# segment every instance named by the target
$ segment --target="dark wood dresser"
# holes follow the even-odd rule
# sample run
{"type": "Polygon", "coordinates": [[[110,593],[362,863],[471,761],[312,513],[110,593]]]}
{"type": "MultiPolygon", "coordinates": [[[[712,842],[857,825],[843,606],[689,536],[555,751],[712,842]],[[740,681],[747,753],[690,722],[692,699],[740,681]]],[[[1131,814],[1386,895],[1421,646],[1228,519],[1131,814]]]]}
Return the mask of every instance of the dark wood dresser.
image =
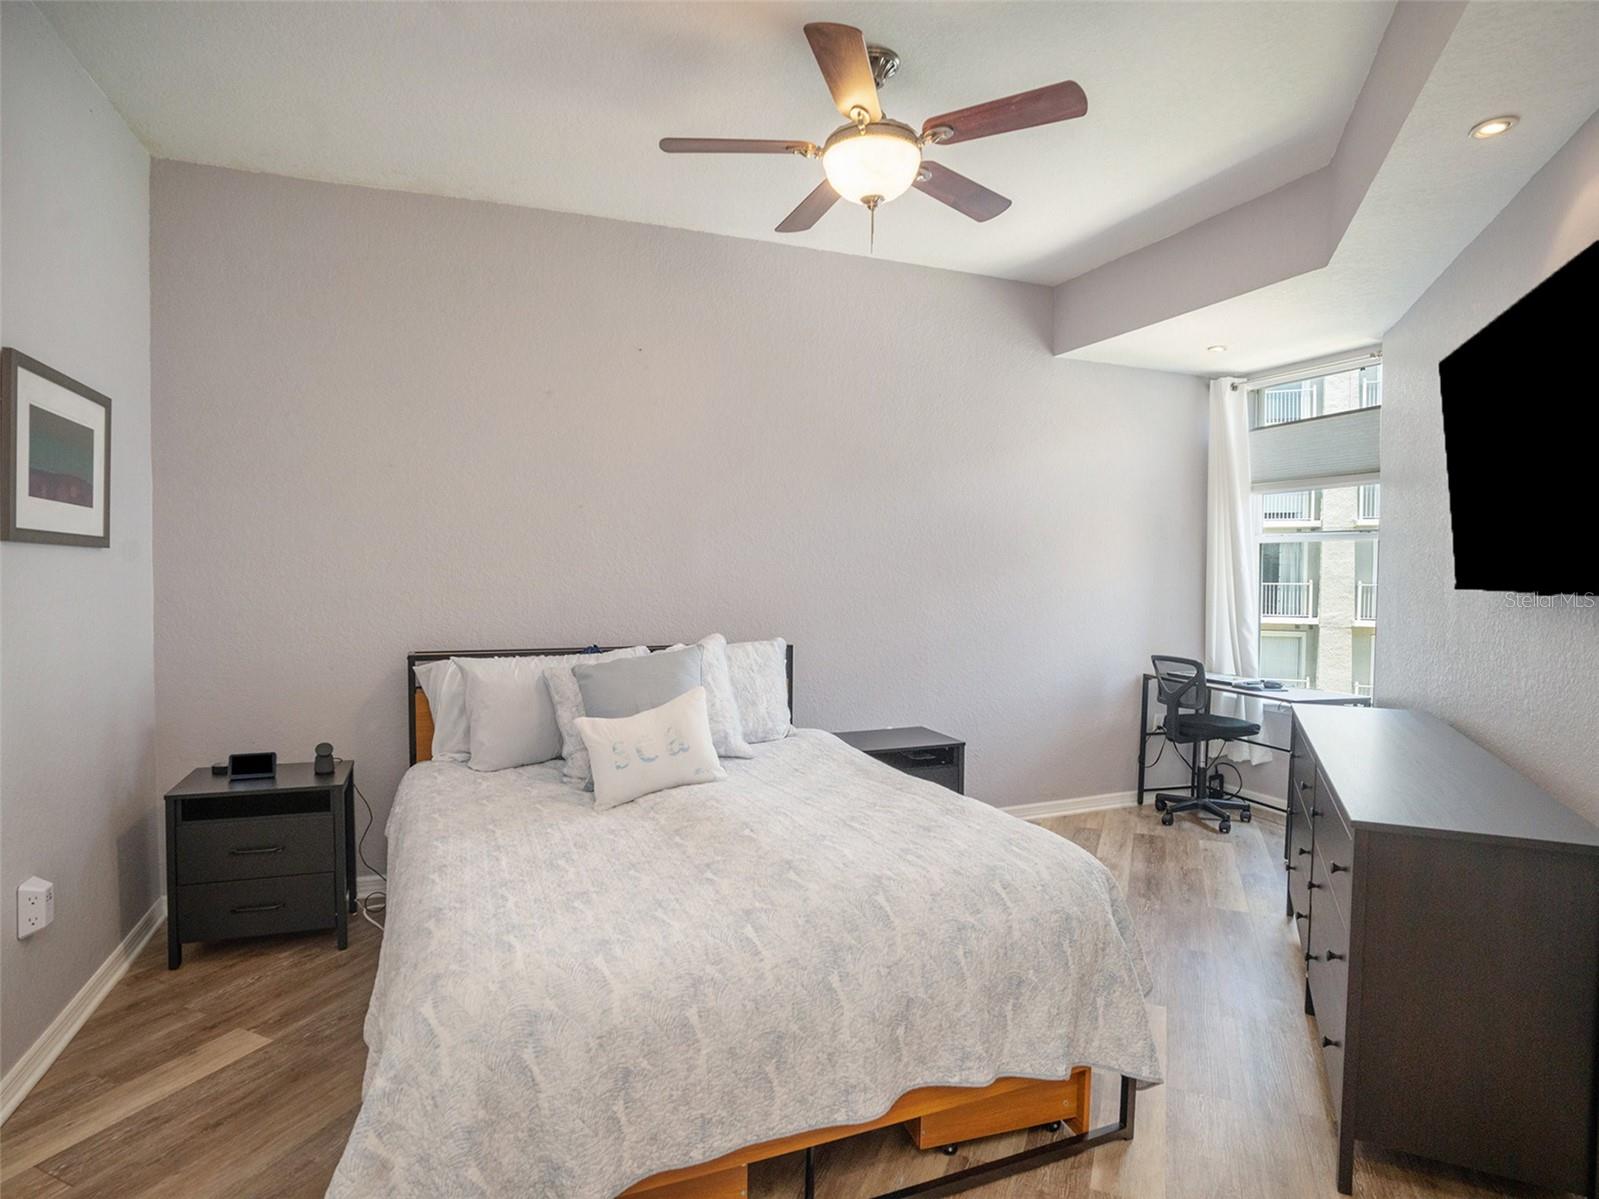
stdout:
{"type": "Polygon", "coordinates": [[[1599,1194],[1599,829],[1441,720],[1409,710],[1295,707],[1286,847],[1288,908],[1306,952],[1306,1011],[1314,1013],[1339,1131],[1338,1190],[1351,1194],[1356,1139],[1563,1191],[1599,1194]]]}
{"type": "Polygon", "coordinates": [[[181,966],[183,943],[333,928],[339,950],[348,945],[348,913],[357,911],[353,798],[353,762],[340,760],[331,775],[316,775],[312,763],[279,764],[273,778],[235,781],[213,775],[208,767],[195,770],[166,795],[166,833],[169,969],[181,966]]]}

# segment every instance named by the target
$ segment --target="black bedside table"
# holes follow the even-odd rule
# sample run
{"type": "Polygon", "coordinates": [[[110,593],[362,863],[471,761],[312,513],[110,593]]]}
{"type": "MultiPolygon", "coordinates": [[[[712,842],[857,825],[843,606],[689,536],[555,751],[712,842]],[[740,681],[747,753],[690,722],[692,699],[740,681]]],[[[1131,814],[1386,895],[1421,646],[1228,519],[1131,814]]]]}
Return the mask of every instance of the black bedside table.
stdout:
{"type": "Polygon", "coordinates": [[[937,783],[960,794],[964,794],[964,742],[920,726],[844,732],[835,734],[844,742],[876,759],[905,773],[937,783]]]}
{"type": "Polygon", "coordinates": [[[340,951],[348,946],[348,915],[356,910],[353,761],[342,760],[331,775],[316,775],[312,763],[279,764],[274,778],[232,782],[204,767],[193,771],[166,795],[166,826],[169,970],[182,965],[182,943],[334,928],[340,951]]]}

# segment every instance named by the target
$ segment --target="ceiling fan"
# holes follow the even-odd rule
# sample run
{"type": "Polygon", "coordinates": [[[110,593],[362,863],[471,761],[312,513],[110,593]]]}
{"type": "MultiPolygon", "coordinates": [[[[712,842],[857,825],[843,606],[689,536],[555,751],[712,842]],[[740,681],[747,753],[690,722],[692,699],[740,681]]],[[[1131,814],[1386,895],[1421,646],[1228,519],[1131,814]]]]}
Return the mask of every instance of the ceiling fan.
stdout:
{"type": "Polygon", "coordinates": [[[803,28],[838,111],[848,119],[820,145],[802,140],[663,138],[658,145],[666,153],[794,154],[820,160],[826,177],[775,229],[786,234],[810,229],[841,197],[874,211],[913,187],[981,223],[1009,209],[1011,200],[922,155],[925,149],[1081,117],[1087,112],[1087,98],[1077,82],[1066,81],[929,118],[918,134],[911,126],[883,115],[877,92],[899,68],[899,56],[884,47],[866,45],[861,29],[836,23],[811,23],[803,28]]]}

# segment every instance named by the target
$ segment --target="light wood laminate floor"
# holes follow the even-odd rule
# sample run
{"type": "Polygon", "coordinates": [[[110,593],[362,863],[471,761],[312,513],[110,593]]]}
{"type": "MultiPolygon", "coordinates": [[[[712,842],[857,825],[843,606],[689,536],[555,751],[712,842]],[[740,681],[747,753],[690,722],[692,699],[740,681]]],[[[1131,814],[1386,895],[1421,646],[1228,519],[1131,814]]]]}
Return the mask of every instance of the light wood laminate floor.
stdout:
{"type": "MultiPolygon", "coordinates": [[[[159,934],[0,1132],[0,1195],[13,1197],[174,1196],[286,1197],[322,1195],[358,1109],[365,1052],[360,1033],[381,942],[375,929],[357,918],[347,953],[334,952],[331,934],[186,948],[183,969],[169,974],[159,934]]],[[[1113,871],[1131,904],[1156,980],[1148,1005],[1166,1063],[1166,1084],[1139,1094],[1136,1139],[970,1193],[988,1199],[1124,1197],[1128,1199],[1332,1199],[1336,1136],[1300,987],[1301,950],[1284,913],[1279,824],[1262,818],[1223,837],[1187,818],[1166,830],[1151,809],[1124,808],[1040,822],[1096,854],[1113,871]]],[[[964,1147],[953,1157],[915,1151],[897,1128],[818,1150],[818,1195],[830,1199],[872,1194],[1013,1150],[1044,1135],[1028,1132],[964,1147]]],[[[1362,1152],[1357,1156],[1356,1195],[1364,1199],[1546,1194],[1395,1155],[1362,1152]]],[[[800,1158],[792,1156],[751,1169],[751,1199],[796,1199],[802,1188],[800,1158]]],[[[1097,1079],[1096,1125],[1114,1119],[1115,1079],[1097,1079]]]]}

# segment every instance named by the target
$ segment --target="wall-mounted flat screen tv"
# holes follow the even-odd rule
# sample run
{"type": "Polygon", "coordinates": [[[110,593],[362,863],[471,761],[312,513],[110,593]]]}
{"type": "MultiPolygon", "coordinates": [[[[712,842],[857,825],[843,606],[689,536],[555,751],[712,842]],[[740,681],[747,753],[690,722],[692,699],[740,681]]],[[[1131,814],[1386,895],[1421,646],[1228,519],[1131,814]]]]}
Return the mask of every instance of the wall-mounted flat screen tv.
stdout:
{"type": "Polygon", "coordinates": [[[1599,487],[1599,450],[1592,431],[1599,416],[1599,384],[1587,361],[1599,332],[1599,242],[1595,242],[1441,361],[1439,367],[1452,529],[1456,589],[1561,595],[1599,593],[1599,555],[1593,552],[1592,524],[1599,487]]]}

